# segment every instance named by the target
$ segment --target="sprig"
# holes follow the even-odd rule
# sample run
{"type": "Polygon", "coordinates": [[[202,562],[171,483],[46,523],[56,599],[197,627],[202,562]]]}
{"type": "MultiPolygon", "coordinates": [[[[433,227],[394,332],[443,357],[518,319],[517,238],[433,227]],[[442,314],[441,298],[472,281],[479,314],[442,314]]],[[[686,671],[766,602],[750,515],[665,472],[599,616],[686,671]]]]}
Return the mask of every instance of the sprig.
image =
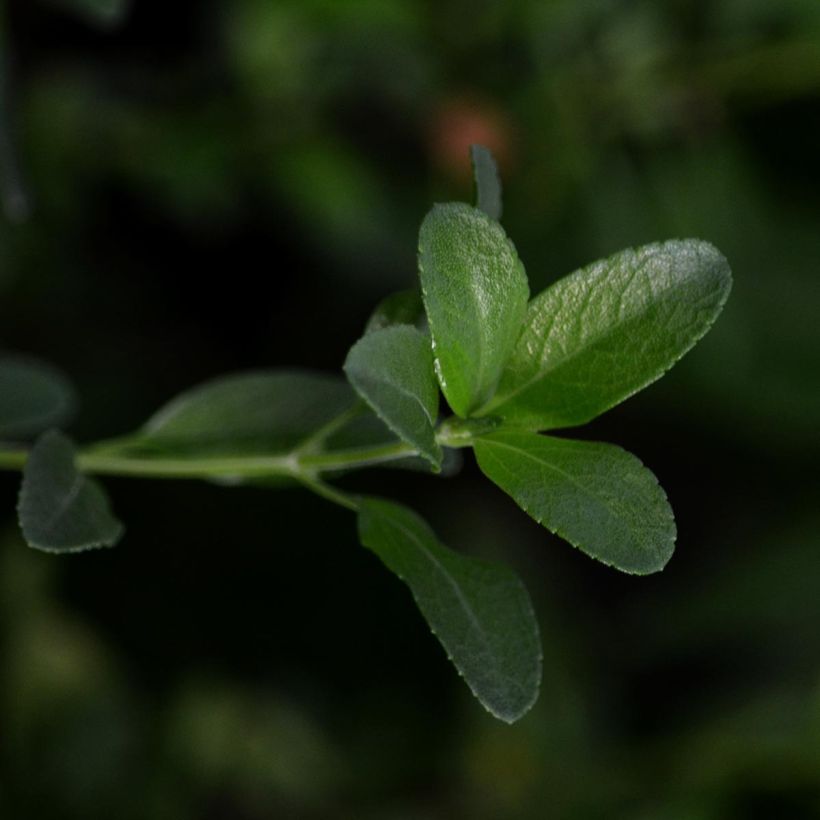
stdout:
{"type": "Polygon", "coordinates": [[[480,470],[535,520],[593,558],[627,573],[644,574],[662,570],[673,553],[676,530],[671,508],[656,478],[637,458],[616,446],[544,434],[587,422],[660,377],[705,334],[722,309],[732,284],[728,263],[714,247],[700,240],[676,240],[621,252],[561,279],[531,300],[524,267],[500,223],[501,190],[495,163],[486,148],[472,149],[477,207],[462,203],[437,204],[422,222],[419,241],[420,288],[386,297],[346,357],[343,377],[302,371],[262,371],[226,376],[184,392],[130,435],[77,448],[58,430],[73,402],[67,381],[51,368],[18,358],[0,359],[0,441],[42,433],[32,447],[0,445],[0,467],[24,470],[18,510],[23,535],[32,547],[57,553],[114,545],[123,532],[101,488],[89,474],[198,479],[233,483],[298,484],[357,513],[360,541],[408,585],[424,618],[477,698],[496,717],[512,723],[535,702],[542,672],[537,623],[525,587],[510,569],[448,550],[416,513],[389,500],[352,496],[333,482],[345,472],[375,466],[405,467],[448,476],[462,449],[473,448],[480,470]],[[454,414],[441,413],[441,394],[454,414]]]}

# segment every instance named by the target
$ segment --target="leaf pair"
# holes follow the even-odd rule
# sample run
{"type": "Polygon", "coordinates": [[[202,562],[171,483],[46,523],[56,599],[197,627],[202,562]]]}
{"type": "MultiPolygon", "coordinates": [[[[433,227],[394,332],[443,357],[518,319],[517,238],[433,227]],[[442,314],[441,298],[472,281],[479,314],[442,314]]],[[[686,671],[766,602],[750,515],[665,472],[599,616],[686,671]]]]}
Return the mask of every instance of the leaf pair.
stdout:
{"type": "Polygon", "coordinates": [[[585,423],[659,378],[705,334],[725,304],[732,281],[725,258],[707,242],[687,240],[655,244],[622,252],[561,279],[531,301],[522,332],[507,363],[495,395],[479,412],[480,416],[498,418],[502,431],[477,439],[475,449],[480,469],[538,522],[593,557],[626,572],[643,574],[662,570],[674,548],[675,528],[671,509],[653,474],[631,455],[612,445],[544,437],[535,432],[585,423]]]}
{"type": "Polygon", "coordinates": [[[417,296],[398,294],[370,320],[365,336],[351,348],[344,368],[350,382],[385,423],[403,440],[417,449],[436,469],[441,465],[441,450],[434,437],[438,408],[438,382],[450,406],[462,418],[491,399],[527,311],[528,287],[525,272],[501,226],[480,210],[464,204],[436,205],[424,221],[420,231],[419,268],[426,315],[432,338],[411,325],[417,323],[417,296]]]}
{"type": "Polygon", "coordinates": [[[67,438],[51,428],[68,420],[76,404],[74,389],[62,373],[51,366],[28,357],[6,355],[0,358],[0,441],[26,439],[46,431],[38,438],[27,459],[18,502],[18,514],[24,537],[31,546],[51,552],[75,551],[114,544],[121,536],[122,526],[111,514],[105,492],[96,482],[83,476],[76,468],[74,447],[67,438]]]}

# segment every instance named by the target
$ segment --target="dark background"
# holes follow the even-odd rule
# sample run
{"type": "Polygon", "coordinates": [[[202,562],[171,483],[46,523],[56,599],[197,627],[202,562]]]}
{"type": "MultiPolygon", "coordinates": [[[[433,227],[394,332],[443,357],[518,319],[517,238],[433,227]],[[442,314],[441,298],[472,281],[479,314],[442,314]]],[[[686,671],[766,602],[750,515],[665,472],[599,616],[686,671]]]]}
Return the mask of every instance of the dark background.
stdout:
{"type": "Polygon", "coordinates": [[[139,0],[105,26],[86,10],[95,0],[9,2],[3,27],[5,133],[14,134],[27,203],[4,156],[6,216],[0,222],[0,343],[42,357],[72,374],[83,401],[70,434],[83,442],[130,431],[173,394],[206,378],[231,370],[288,365],[337,370],[378,298],[414,283],[417,225],[433,201],[470,198],[468,143],[487,143],[500,158],[506,187],[504,223],[529,271],[533,293],[586,262],[624,247],[682,235],[714,241],[734,266],[735,289],[717,327],[671,375],[589,426],[583,435],[627,446],[657,473],[675,508],[680,533],[676,555],[661,575],[631,578],[597,564],[541,529],[478,475],[470,458],[456,479],[373,471],[353,484],[395,496],[424,513],[451,547],[505,559],[522,574],[539,612],[545,658],[543,691],[535,710],[511,729],[487,716],[449,666],[402,585],[356,542],[353,516],[305,493],[120,479],[105,482],[128,532],[117,549],[58,559],[24,548],[14,524],[16,477],[0,474],[0,816],[12,818],[378,818],[382,820],[533,818],[684,820],[820,817],[820,150],[820,4],[813,0],[645,0],[221,0],[163,3],[139,0]]]}

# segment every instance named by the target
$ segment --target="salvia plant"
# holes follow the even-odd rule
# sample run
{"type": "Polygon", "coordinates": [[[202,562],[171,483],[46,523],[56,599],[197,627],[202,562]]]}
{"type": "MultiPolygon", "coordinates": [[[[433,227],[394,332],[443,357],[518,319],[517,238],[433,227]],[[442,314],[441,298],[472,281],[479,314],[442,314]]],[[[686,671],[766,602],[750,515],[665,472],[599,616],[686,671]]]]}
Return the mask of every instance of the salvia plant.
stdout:
{"type": "Polygon", "coordinates": [[[388,296],[377,308],[343,364],[345,377],[297,370],[248,372],[219,378],[189,390],[167,404],[133,434],[77,448],[59,428],[74,402],[71,388],[53,368],[25,358],[7,356],[0,360],[0,466],[23,471],[17,511],[23,536],[32,548],[63,554],[116,544],[124,532],[94,474],[195,479],[232,483],[300,484],[357,515],[359,540],[408,585],[423,616],[475,696],[496,718],[513,723],[535,703],[541,676],[541,650],[537,623],[526,589],[510,568],[450,550],[416,512],[390,499],[348,494],[331,481],[350,470],[381,465],[413,466],[434,473],[447,473],[458,449],[472,448],[481,472],[536,521],[588,555],[625,573],[646,574],[662,570],[673,552],[676,530],[671,508],[654,475],[635,456],[614,445],[543,434],[586,423],[660,377],[704,335],[719,314],[731,289],[731,274],[725,258],[709,243],[693,239],[667,241],[621,252],[570,274],[531,299],[525,269],[501,224],[501,190],[495,163],[486,148],[471,148],[477,204],[436,204],[422,222],[417,253],[421,288],[388,296]]]}

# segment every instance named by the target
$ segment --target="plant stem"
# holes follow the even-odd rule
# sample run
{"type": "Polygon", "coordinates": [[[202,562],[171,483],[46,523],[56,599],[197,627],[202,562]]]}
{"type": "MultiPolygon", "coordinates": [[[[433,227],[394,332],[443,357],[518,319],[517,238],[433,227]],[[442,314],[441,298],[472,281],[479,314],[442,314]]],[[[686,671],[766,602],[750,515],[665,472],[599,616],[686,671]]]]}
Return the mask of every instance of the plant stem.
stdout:
{"type": "MultiPolygon", "coordinates": [[[[128,438],[93,444],[77,453],[77,465],[80,470],[89,474],[168,479],[207,479],[222,478],[249,479],[279,476],[298,481],[319,495],[352,510],[359,508],[353,498],[322,481],[321,474],[346,471],[419,455],[412,446],[403,442],[328,452],[317,452],[313,450],[335,427],[331,429],[324,430],[321,439],[310,440],[307,447],[303,444],[291,452],[278,455],[194,456],[159,456],[116,449],[129,442],[128,438]]],[[[0,449],[0,470],[23,470],[28,457],[28,449],[0,449]]],[[[446,430],[441,430],[440,442],[446,446],[466,446],[463,439],[451,442],[446,430]]]]}
{"type": "Polygon", "coordinates": [[[359,506],[357,502],[354,498],[335,487],[324,482],[319,478],[303,473],[298,476],[299,482],[318,495],[339,505],[354,512],[358,512],[359,506]]]}
{"type": "MultiPolygon", "coordinates": [[[[186,457],[161,457],[108,452],[92,448],[80,452],[77,459],[78,466],[82,471],[92,474],[160,478],[210,478],[222,476],[245,478],[256,478],[268,476],[285,476],[297,478],[304,474],[314,475],[321,472],[332,472],[374,465],[399,458],[413,455],[417,452],[409,445],[399,442],[394,444],[314,454],[296,452],[274,456],[186,457]]],[[[0,450],[0,469],[19,470],[24,467],[29,453],[25,450],[0,450]]]]}

